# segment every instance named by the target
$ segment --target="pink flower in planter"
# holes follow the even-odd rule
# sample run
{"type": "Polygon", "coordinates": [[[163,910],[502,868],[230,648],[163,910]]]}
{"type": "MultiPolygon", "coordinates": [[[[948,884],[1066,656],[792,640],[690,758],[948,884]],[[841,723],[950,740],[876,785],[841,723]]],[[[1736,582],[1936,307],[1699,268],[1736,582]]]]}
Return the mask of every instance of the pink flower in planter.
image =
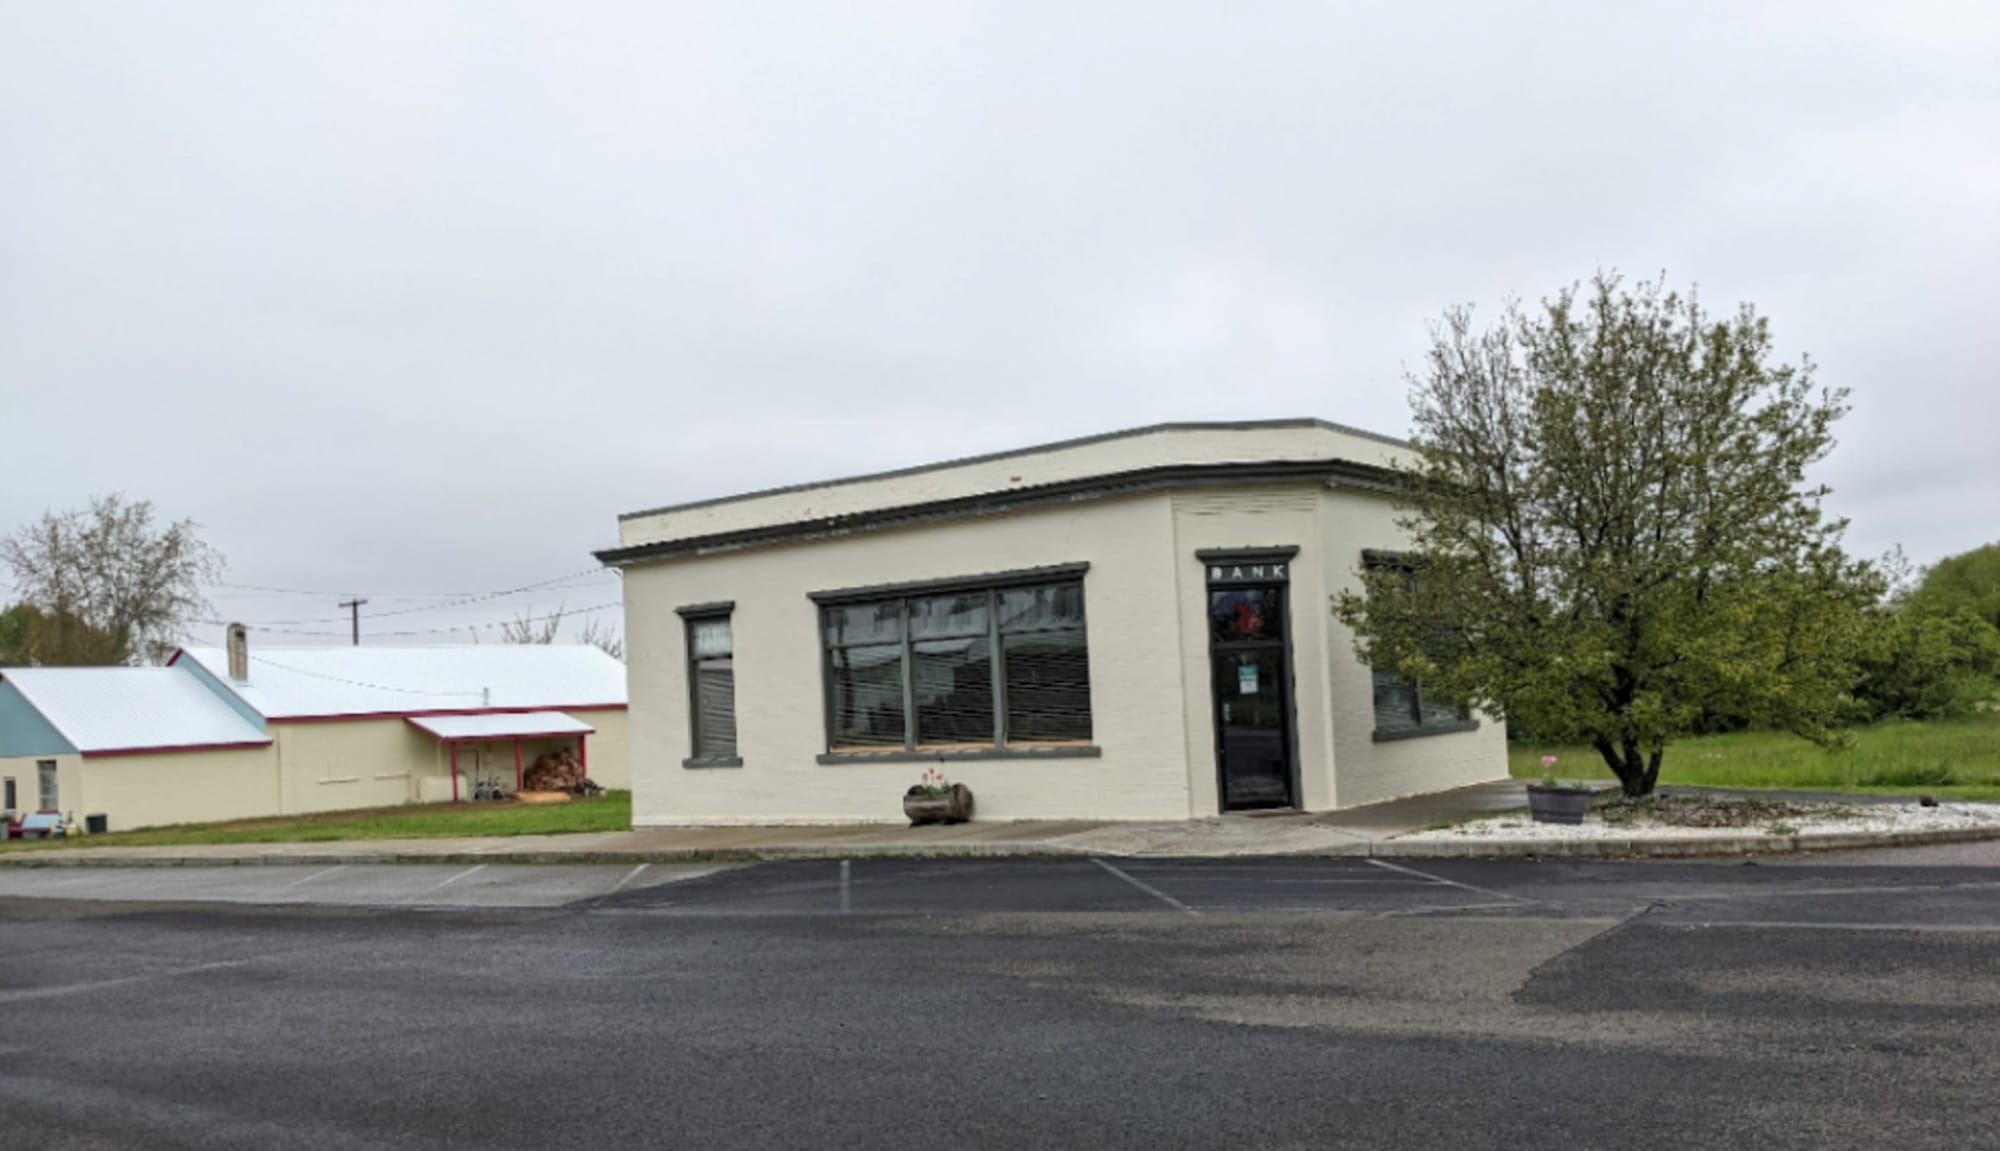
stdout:
{"type": "Polygon", "coordinates": [[[1541,763],[1544,768],[1553,768],[1559,763],[1559,757],[1552,755],[1546,755],[1541,758],[1541,763]]]}

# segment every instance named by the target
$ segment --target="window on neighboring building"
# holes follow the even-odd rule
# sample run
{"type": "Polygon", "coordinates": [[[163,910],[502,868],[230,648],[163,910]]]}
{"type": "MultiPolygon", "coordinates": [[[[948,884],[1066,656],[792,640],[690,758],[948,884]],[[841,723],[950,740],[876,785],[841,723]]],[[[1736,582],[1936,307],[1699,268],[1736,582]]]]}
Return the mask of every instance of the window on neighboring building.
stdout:
{"type": "Polygon", "coordinates": [[[1088,745],[1092,735],[1082,583],[1071,581],[950,590],[823,605],[821,621],[827,668],[829,747],[835,753],[912,750],[932,752],[1043,748],[1088,745]]]}
{"type": "Polygon", "coordinates": [[[17,810],[17,786],[15,778],[7,776],[4,780],[4,796],[0,798],[0,811],[7,811],[11,812],[17,810]]]}
{"type": "Polygon", "coordinates": [[[57,762],[52,760],[42,760],[37,762],[39,798],[39,809],[45,811],[60,811],[57,762]]]}
{"type": "Polygon", "coordinates": [[[732,762],[737,754],[732,620],[725,611],[717,614],[689,615],[686,622],[691,700],[691,744],[693,761],[732,762]]]}
{"type": "MultiPolygon", "coordinates": [[[[1469,710],[1459,703],[1430,698],[1420,682],[1387,670],[1377,669],[1372,672],[1375,735],[1393,737],[1465,730],[1473,725],[1469,710]]],[[[1412,581],[1419,577],[1406,558],[1383,553],[1368,553],[1364,561],[1371,570],[1400,569],[1412,581]]]]}

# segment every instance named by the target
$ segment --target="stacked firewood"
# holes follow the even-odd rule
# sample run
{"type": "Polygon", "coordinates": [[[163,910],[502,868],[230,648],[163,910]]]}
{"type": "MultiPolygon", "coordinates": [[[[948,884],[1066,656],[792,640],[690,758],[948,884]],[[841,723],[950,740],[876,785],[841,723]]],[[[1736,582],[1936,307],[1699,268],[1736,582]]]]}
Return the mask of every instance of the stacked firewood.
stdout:
{"type": "Polygon", "coordinates": [[[585,780],[583,764],[573,749],[565,749],[540,756],[523,773],[523,789],[529,791],[548,791],[574,792],[581,789],[585,780]]]}

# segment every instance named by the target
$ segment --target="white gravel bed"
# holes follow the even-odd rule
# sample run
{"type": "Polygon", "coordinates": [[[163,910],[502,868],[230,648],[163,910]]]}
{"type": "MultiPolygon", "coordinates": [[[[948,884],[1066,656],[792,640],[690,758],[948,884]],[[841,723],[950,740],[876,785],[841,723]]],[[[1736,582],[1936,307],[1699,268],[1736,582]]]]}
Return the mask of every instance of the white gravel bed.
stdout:
{"type": "Polygon", "coordinates": [[[1905,804],[1814,805],[1825,809],[1824,813],[1787,817],[1773,822],[1782,829],[1774,831],[1771,826],[1707,827],[1669,826],[1643,820],[1609,825],[1593,813],[1580,825],[1535,823],[1523,812],[1470,821],[1449,828],[1418,831],[1395,837],[1397,841],[1636,840],[1665,840],[1772,835],[1866,834],[1989,828],[2000,828],[2000,803],[1945,803],[1927,808],[1912,802],[1905,804]]]}

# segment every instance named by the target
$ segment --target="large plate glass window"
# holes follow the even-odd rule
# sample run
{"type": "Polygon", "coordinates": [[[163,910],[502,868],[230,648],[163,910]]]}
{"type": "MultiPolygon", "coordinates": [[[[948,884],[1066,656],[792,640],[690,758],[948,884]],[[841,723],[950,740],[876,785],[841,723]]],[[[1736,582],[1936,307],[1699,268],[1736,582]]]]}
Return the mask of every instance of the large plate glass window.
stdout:
{"type": "Polygon", "coordinates": [[[891,751],[949,752],[1087,745],[1092,737],[1086,632],[1080,580],[914,593],[821,606],[821,624],[827,671],[829,747],[834,754],[891,751]]]}

